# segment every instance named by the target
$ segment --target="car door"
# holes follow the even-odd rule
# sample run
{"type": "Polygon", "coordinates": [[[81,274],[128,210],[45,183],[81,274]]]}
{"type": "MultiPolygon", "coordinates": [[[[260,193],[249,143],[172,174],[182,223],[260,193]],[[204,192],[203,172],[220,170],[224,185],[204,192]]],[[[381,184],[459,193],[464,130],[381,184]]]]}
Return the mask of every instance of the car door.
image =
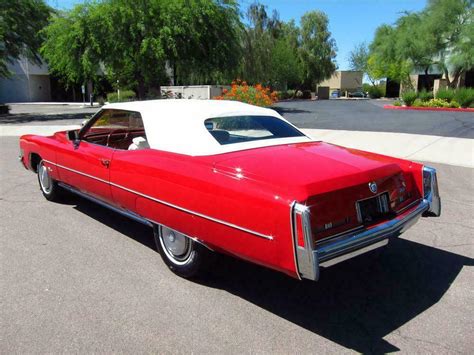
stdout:
{"type": "Polygon", "coordinates": [[[58,150],[57,157],[57,162],[60,169],[61,180],[67,184],[87,194],[107,202],[112,202],[110,183],[110,166],[115,149],[111,144],[111,136],[119,134],[113,132],[120,132],[125,133],[128,129],[128,122],[124,122],[122,115],[115,112],[116,110],[102,110],[81,130],[77,141],[65,145],[62,150],[58,150]]]}

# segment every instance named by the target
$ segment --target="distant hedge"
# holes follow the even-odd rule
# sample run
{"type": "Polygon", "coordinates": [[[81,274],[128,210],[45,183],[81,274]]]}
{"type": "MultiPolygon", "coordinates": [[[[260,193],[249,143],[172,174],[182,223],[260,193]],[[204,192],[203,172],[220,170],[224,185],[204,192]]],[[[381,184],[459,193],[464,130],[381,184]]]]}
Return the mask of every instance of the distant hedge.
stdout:
{"type": "Polygon", "coordinates": [[[108,93],[107,96],[107,100],[109,103],[120,102],[133,101],[136,97],[136,95],[134,91],[130,90],[121,90],[120,93],[120,100],[117,93],[117,92],[108,93]]]}
{"type": "Polygon", "coordinates": [[[450,107],[454,108],[461,107],[465,108],[474,107],[474,88],[460,88],[454,90],[450,89],[439,90],[434,98],[431,92],[424,91],[418,92],[411,91],[403,93],[402,98],[406,106],[423,107],[450,107]]]}

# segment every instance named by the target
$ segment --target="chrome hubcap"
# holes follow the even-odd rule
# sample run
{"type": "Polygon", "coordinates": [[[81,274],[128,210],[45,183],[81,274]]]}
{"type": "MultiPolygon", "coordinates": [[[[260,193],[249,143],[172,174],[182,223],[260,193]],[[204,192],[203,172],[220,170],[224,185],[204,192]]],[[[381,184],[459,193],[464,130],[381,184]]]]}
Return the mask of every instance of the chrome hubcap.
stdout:
{"type": "Polygon", "coordinates": [[[39,177],[40,183],[42,190],[46,193],[50,193],[52,189],[52,180],[48,173],[47,167],[42,163],[41,163],[38,170],[39,177]]]}
{"type": "Polygon", "coordinates": [[[184,235],[174,230],[167,227],[161,226],[161,241],[165,251],[168,257],[177,261],[182,261],[187,259],[192,250],[191,245],[191,240],[184,235]]]}

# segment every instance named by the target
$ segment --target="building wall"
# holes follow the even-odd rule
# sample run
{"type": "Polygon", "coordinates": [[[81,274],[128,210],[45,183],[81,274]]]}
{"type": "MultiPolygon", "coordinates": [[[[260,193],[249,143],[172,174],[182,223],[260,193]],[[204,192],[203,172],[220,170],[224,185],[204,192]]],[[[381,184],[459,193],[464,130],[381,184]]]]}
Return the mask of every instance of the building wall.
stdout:
{"type": "Polygon", "coordinates": [[[362,86],[363,73],[358,71],[336,71],[329,79],[325,80],[318,85],[320,87],[328,87],[332,90],[338,89],[342,91],[354,91],[361,88],[362,86]]]}
{"type": "Polygon", "coordinates": [[[210,99],[214,97],[222,94],[223,89],[229,89],[231,86],[215,85],[194,85],[190,86],[161,86],[161,90],[166,92],[169,91],[173,92],[175,94],[181,94],[183,99],[210,99]]]}
{"type": "Polygon", "coordinates": [[[45,64],[39,65],[34,64],[23,57],[8,64],[8,69],[12,75],[8,78],[0,78],[0,102],[22,102],[45,101],[51,101],[51,89],[49,75],[47,66],[45,64]]]}
{"type": "Polygon", "coordinates": [[[341,85],[340,89],[343,91],[354,91],[358,89],[362,88],[363,78],[363,74],[362,72],[354,71],[343,71],[345,72],[341,72],[341,85]]]}
{"type": "Polygon", "coordinates": [[[339,71],[335,71],[331,77],[332,78],[327,79],[322,82],[318,84],[318,86],[323,87],[329,87],[331,90],[336,89],[340,89],[341,85],[341,72],[339,71]]]}

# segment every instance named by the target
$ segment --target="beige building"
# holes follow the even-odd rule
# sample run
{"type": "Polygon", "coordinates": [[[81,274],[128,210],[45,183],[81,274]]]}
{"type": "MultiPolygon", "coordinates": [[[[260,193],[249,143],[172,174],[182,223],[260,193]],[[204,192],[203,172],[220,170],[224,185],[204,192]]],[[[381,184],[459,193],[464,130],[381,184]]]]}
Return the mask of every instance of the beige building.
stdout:
{"type": "Polygon", "coordinates": [[[346,91],[353,92],[361,89],[363,81],[363,72],[359,71],[335,71],[331,78],[324,81],[319,84],[318,87],[329,87],[330,91],[338,89],[342,92],[346,91]]]}

